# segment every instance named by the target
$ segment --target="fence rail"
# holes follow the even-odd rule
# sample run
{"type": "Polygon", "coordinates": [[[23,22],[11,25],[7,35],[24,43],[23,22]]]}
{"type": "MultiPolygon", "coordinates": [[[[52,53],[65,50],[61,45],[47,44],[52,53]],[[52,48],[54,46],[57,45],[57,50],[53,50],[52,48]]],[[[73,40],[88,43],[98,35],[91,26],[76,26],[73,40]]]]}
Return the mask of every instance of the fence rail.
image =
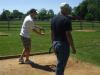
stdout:
{"type": "MultiPolygon", "coordinates": [[[[72,21],[72,26],[74,30],[78,30],[89,29],[100,30],[100,21],[72,21]]],[[[17,21],[13,20],[15,21],[11,20],[13,21],[0,21],[0,30],[17,30],[21,28],[22,22],[23,21],[17,21]]],[[[50,22],[48,21],[36,21],[35,24],[40,26],[46,29],[50,29],[50,22]]]]}

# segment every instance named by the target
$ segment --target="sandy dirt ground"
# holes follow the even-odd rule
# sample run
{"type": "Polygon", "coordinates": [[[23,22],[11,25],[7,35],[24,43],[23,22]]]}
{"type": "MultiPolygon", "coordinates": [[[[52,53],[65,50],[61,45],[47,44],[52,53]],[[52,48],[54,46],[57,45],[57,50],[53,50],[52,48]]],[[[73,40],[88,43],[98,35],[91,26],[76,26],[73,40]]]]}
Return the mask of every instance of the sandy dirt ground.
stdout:
{"type": "MultiPolygon", "coordinates": [[[[32,62],[30,63],[32,64],[19,64],[18,62],[18,58],[11,59],[1,60],[0,61],[0,75],[55,75],[55,71],[54,73],[56,62],[56,58],[54,54],[49,54],[51,55],[45,54],[47,55],[41,55],[31,56],[30,58],[32,62]]],[[[88,63],[86,63],[80,62],[78,59],[78,63],[75,59],[69,58],[69,60],[65,70],[65,75],[100,75],[100,67],[98,67],[88,63]]]]}

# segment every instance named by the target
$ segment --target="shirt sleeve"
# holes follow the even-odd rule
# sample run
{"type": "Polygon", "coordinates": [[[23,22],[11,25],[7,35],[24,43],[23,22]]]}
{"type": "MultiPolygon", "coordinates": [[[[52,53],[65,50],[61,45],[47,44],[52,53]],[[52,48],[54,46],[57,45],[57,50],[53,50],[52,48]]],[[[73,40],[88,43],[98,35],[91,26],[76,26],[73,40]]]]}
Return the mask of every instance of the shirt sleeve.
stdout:
{"type": "Polygon", "coordinates": [[[64,30],[67,31],[72,31],[72,24],[70,19],[66,19],[64,23],[64,30]]]}

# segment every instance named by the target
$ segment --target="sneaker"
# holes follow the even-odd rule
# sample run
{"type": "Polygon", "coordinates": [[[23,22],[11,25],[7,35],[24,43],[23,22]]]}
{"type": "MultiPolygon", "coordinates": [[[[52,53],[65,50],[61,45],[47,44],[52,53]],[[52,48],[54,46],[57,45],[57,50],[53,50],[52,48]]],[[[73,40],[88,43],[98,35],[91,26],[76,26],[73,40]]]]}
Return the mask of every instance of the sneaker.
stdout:
{"type": "Polygon", "coordinates": [[[19,58],[19,63],[23,64],[24,63],[24,59],[23,58],[19,58]]]}
{"type": "Polygon", "coordinates": [[[25,64],[31,64],[33,62],[30,60],[25,60],[25,64]]]}

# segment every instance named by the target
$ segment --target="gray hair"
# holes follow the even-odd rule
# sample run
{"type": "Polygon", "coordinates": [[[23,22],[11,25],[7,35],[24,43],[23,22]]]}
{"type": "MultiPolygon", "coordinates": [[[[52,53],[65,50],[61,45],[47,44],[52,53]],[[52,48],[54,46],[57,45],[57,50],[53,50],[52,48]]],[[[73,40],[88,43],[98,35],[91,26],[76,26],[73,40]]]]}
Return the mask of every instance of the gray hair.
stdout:
{"type": "Polygon", "coordinates": [[[61,11],[67,11],[69,14],[71,11],[71,6],[70,8],[69,4],[65,3],[61,3],[60,6],[61,11]]]}

